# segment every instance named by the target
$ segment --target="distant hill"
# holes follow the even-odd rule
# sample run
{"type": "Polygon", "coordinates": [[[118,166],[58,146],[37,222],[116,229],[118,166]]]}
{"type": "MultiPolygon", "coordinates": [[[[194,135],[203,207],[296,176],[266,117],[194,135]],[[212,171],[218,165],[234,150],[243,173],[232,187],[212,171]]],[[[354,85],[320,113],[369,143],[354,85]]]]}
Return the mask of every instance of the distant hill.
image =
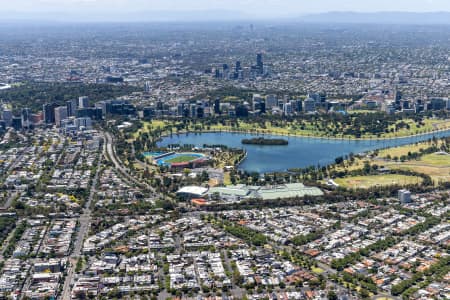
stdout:
{"type": "Polygon", "coordinates": [[[347,12],[330,12],[325,13],[306,15],[300,18],[301,21],[315,23],[358,23],[381,24],[418,24],[416,25],[424,24],[428,25],[437,24],[450,24],[450,12],[432,12],[426,13],[404,12],[377,12],[369,13],[347,12]]]}
{"type": "Polygon", "coordinates": [[[245,20],[251,18],[245,14],[238,11],[226,10],[193,10],[191,11],[126,11],[122,12],[112,11],[107,13],[103,12],[90,11],[82,12],[76,11],[72,12],[60,11],[62,12],[54,11],[35,13],[9,12],[4,12],[0,11],[0,23],[5,22],[17,21],[21,22],[25,21],[62,22],[197,22],[224,21],[245,20]]]}

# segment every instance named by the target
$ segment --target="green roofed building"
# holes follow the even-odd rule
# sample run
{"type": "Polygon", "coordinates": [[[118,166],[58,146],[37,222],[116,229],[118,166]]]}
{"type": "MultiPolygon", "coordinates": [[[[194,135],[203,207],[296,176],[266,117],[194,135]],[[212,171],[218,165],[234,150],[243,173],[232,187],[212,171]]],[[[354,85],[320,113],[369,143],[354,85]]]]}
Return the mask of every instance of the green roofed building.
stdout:
{"type": "Polygon", "coordinates": [[[258,186],[236,185],[221,187],[216,187],[210,188],[207,194],[210,198],[215,200],[238,201],[246,199],[255,199],[270,200],[288,198],[292,198],[308,196],[320,196],[324,194],[318,187],[307,187],[300,183],[293,183],[291,184],[286,184],[271,186],[264,186],[262,187],[258,186]]]}
{"type": "Polygon", "coordinates": [[[260,188],[257,192],[260,198],[264,200],[268,200],[288,198],[302,197],[307,196],[320,196],[324,194],[319,188],[315,187],[307,187],[300,183],[292,183],[288,184],[273,186],[265,186],[260,188]]]}
{"type": "Polygon", "coordinates": [[[231,185],[224,187],[214,187],[210,188],[208,194],[211,199],[218,200],[218,199],[232,201],[239,201],[248,198],[254,198],[255,193],[254,192],[258,187],[248,186],[242,184],[240,185],[231,185]]]}

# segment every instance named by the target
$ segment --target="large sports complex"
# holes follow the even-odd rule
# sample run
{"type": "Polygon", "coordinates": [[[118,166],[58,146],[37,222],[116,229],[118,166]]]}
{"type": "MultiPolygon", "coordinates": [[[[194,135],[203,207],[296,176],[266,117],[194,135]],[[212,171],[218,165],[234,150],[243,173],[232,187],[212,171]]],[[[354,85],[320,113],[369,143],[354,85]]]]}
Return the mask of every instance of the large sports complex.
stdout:
{"type": "Polygon", "coordinates": [[[145,152],[143,155],[148,158],[150,158],[155,165],[161,166],[165,166],[171,168],[193,168],[201,166],[207,163],[211,159],[204,154],[200,153],[188,152],[145,152]]]}
{"type": "Polygon", "coordinates": [[[249,186],[241,184],[239,185],[232,185],[224,187],[210,187],[190,186],[184,187],[177,191],[177,195],[182,198],[189,199],[201,198],[215,200],[213,199],[218,198],[222,201],[231,202],[238,202],[247,199],[252,199],[271,200],[311,196],[320,196],[324,194],[318,187],[308,187],[300,183],[290,183],[288,184],[284,184],[272,186],[249,186]]]}

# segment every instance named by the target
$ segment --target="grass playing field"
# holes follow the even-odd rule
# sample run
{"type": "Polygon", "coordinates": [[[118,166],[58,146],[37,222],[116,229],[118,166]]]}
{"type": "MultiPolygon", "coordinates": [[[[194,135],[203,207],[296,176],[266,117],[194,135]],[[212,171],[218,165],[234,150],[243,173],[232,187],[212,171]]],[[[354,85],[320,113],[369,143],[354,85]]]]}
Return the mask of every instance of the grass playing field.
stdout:
{"type": "Polygon", "coordinates": [[[181,155],[167,160],[164,162],[169,163],[180,163],[189,162],[199,158],[191,155],[181,155]]]}
{"type": "Polygon", "coordinates": [[[359,176],[340,178],[335,179],[334,181],[341,186],[348,188],[368,188],[377,186],[400,185],[417,184],[422,182],[422,178],[414,176],[410,176],[395,174],[387,174],[385,175],[379,175],[359,176]]]}

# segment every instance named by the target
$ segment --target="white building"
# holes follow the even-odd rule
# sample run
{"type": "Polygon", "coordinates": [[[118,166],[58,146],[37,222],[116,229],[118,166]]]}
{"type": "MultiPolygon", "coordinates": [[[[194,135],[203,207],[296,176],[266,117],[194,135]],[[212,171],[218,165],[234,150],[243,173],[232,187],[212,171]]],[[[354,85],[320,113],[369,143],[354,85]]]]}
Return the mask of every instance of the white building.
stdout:
{"type": "Polygon", "coordinates": [[[67,108],[66,106],[55,107],[55,122],[57,127],[60,127],[61,125],[62,120],[67,119],[68,115],[67,108]]]}
{"type": "Polygon", "coordinates": [[[86,96],[81,96],[83,97],[79,97],[79,105],[78,105],[80,109],[87,108],[89,107],[89,98],[86,96]]]}
{"type": "Polygon", "coordinates": [[[403,189],[398,191],[398,198],[401,203],[410,203],[411,201],[411,192],[409,190],[403,189]]]}

